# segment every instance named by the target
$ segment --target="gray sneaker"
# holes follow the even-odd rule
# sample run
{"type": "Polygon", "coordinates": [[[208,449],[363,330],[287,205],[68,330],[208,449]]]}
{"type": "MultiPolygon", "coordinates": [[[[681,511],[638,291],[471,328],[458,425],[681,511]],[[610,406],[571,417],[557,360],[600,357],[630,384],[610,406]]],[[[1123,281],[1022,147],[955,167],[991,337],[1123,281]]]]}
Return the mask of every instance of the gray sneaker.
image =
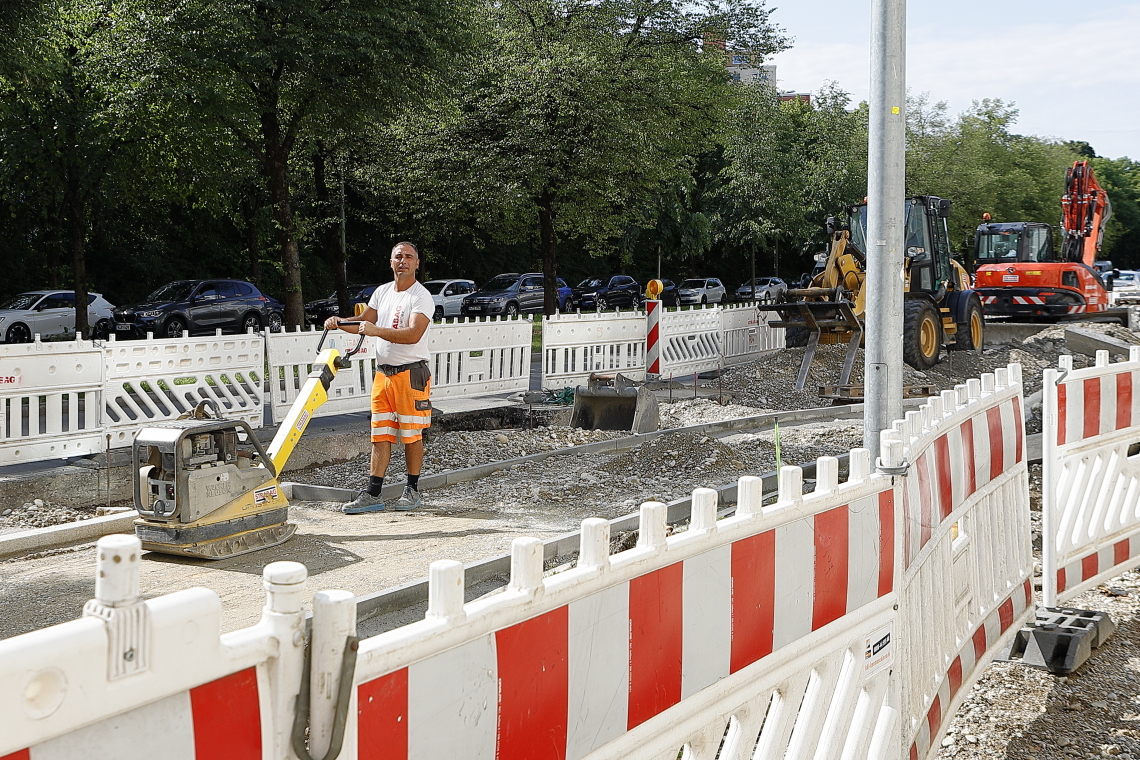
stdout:
{"type": "Polygon", "coordinates": [[[400,511],[407,511],[415,509],[422,505],[422,498],[418,491],[409,486],[405,486],[402,496],[394,503],[393,508],[400,511]]]}
{"type": "Polygon", "coordinates": [[[366,489],[360,491],[356,498],[352,501],[344,503],[342,507],[342,512],[346,514],[356,514],[385,511],[386,506],[381,496],[373,496],[366,489]]]}

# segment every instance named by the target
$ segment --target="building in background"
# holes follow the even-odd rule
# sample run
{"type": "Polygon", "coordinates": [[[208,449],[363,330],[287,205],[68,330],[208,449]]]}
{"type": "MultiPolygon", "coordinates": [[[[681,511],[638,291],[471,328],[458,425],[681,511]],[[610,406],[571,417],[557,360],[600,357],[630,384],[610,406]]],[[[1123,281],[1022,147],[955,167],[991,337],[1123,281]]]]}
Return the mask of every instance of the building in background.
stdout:
{"type": "Polygon", "coordinates": [[[735,81],[747,83],[752,82],[760,82],[776,88],[776,65],[760,64],[755,62],[756,57],[746,52],[727,52],[727,69],[731,78],[735,81]]]}

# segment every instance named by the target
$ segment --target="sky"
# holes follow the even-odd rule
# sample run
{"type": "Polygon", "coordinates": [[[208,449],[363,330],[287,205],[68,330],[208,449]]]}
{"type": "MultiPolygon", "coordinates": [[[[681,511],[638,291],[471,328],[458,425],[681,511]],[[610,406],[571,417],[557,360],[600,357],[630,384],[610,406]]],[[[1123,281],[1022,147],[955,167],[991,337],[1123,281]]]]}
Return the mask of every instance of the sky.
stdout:
{"type": "MultiPolygon", "coordinates": [[[[931,102],[946,101],[952,115],[966,110],[974,100],[997,98],[1014,103],[1020,114],[1013,132],[1063,140],[1085,140],[1103,157],[1140,159],[1140,2],[1101,0],[1097,2],[1005,0],[910,0],[907,10],[907,86],[911,94],[929,93],[931,102]]],[[[857,102],[868,98],[870,0],[768,0],[772,20],[794,38],[793,47],[768,61],[776,65],[780,90],[815,91],[826,81],[834,81],[857,102]]]]}

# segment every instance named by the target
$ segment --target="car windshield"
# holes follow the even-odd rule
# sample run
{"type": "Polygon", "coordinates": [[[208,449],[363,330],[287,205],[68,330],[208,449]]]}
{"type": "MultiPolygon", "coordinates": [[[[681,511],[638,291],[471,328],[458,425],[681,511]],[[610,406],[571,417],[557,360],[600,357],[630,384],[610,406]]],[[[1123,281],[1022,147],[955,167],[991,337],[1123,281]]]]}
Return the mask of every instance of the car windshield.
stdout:
{"type": "Polygon", "coordinates": [[[22,311],[31,309],[39,299],[43,298],[43,294],[33,293],[26,293],[15,296],[0,304],[0,309],[11,310],[18,310],[22,311]]]}
{"type": "Polygon", "coordinates": [[[150,294],[146,299],[146,303],[157,303],[181,301],[187,299],[193,291],[197,283],[192,281],[180,281],[167,284],[150,294]]]}
{"type": "Polygon", "coordinates": [[[697,289],[705,287],[706,280],[701,279],[690,279],[681,283],[680,288],[697,289]]]}
{"type": "Polygon", "coordinates": [[[501,275],[492,279],[483,286],[482,290],[487,291],[499,291],[506,290],[512,287],[518,280],[518,276],[505,276],[501,275]]]}
{"type": "Polygon", "coordinates": [[[581,288],[598,288],[606,285],[607,281],[601,278],[588,278],[582,281],[579,286],[581,288]]]}
{"type": "Polygon", "coordinates": [[[441,293],[446,283],[439,281],[430,281],[423,284],[430,294],[437,295],[441,293]]]}

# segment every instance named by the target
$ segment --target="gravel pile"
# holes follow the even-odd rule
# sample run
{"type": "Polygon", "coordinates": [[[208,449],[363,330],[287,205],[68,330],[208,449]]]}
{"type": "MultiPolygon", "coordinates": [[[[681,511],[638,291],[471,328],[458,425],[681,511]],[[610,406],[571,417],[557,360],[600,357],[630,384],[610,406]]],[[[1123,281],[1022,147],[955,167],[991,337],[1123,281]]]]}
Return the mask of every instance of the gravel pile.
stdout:
{"type": "Polygon", "coordinates": [[[73,508],[60,504],[51,503],[40,499],[15,507],[5,507],[0,510],[0,534],[16,532],[38,528],[42,528],[89,519],[96,516],[94,507],[73,508]]]}

